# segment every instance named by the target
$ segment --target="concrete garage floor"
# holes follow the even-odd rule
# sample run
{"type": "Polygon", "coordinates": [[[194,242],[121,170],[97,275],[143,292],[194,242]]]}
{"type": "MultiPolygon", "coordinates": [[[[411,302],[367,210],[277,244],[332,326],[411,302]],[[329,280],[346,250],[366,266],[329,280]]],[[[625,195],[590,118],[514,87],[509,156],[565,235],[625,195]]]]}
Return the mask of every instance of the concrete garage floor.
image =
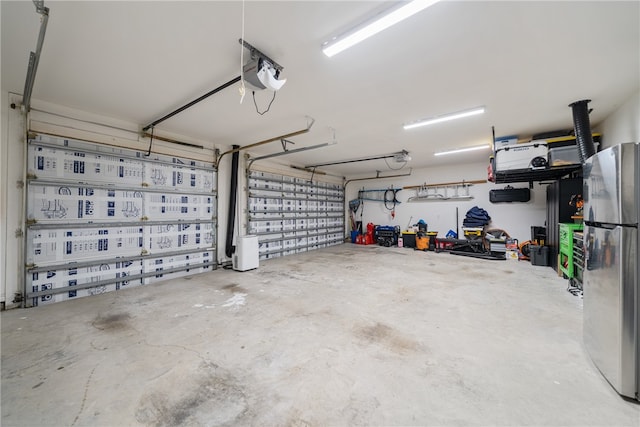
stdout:
{"type": "Polygon", "coordinates": [[[32,309],[2,312],[2,425],[118,426],[133,425],[253,425],[257,426],[386,425],[515,425],[639,426],[640,405],[620,398],[591,364],[582,343],[582,299],[566,292],[566,283],[549,268],[532,266],[528,262],[490,261],[407,249],[344,245],[263,262],[258,270],[242,272],[223,270],[183,279],[32,309]]]}

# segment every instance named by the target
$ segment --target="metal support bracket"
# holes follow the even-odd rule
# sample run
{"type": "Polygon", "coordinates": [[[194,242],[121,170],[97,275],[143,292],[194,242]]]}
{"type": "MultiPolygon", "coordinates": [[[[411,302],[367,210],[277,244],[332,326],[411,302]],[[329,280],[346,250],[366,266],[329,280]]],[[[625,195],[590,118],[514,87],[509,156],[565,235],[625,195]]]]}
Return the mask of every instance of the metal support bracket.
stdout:
{"type": "Polygon", "coordinates": [[[280,140],[282,145],[283,151],[286,152],[288,151],[287,145],[285,144],[289,143],[293,145],[295,145],[295,142],[287,140],[283,138],[283,139],[280,140]]]}
{"type": "Polygon", "coordinates": [[[316,120],[307,116],[308,121],[307,122],[308,124],[306,128],[297,131],[282,135],[255,143],[240,147],[229,150],[224,152],[219,156],[217,160],[217,164],[219,165],[222,158],[225,155],[255,147],[259,146],[276,141],[299,135],[303,134],[308,133],[316,120]]]}
{"type": "Polygon", "coordinates": [[[241,38],[237,41],[243,46],[250,51],[251,57],[252,59],[261,58],[267,61],[275,68],[279,71],[283,71],[283,67],[277,63],[265,54],[256,48],[246,41],[241,38]]]}
{"type": "Polygon", "coordinates": [[[33,2],[36,8],[37,13],[42,14],[48,13],[48,8],[47,10],[44,6],[44,0],[33,0],[33,2]]]}
{"type": "Polygon", "coordinates": [[[28,67],[23,94],[22,107],[23,112],[29,112],[32,92],[44,40],[49,16],[49,8],[44,6],[44,0],[33,0],[37,13],[41,15],[41,24],[35,52],[30,52],[28,67]]]}

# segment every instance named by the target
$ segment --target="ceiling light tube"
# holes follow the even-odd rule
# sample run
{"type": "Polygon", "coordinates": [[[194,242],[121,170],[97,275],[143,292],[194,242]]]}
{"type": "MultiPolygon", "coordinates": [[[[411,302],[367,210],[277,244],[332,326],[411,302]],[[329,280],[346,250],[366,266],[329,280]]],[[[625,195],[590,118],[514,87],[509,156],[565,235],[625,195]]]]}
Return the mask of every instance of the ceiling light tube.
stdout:
{"type": "Polygon", "coordinates": [[[350,33],[343,37],[338,37],[336,41],[328,42],[324,44],[322,50],[326,56],[331,57],[380,32],[391,26],[396,24],[428,7],[439,1],[437,0],[413,0],[400,7],[395,9],[372,22],[350,33]]]}
{"type": "Polygon", "coordinates": [[[485,112],[485,107],[480,107],[472,109],[453,113],[452,113],[421,120],[419,121],[406,124],[403,126],[405,130],[407,130],[415,128],[453,120],[472,116],[482,114],[485,112]]]}
{"type": "Polygon", "coordinates": [[[489,145],[482,145],[478,146],[475,146],[457,149],[447,151],[437,152],[433,154],[436,156],[451,154],[465,152],[478,150],[485,149],[489,148],[489,145]]]}

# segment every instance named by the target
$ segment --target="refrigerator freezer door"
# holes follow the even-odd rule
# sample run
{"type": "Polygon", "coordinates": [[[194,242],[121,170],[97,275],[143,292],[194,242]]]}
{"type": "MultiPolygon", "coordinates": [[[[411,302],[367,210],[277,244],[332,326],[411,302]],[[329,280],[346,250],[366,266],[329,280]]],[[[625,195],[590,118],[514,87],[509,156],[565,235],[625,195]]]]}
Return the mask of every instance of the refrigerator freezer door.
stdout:
{"type": "Polygon", "coordinates": [[[636,228],[617,226],[611,229],[594,227],[587,225],[584,230],[585,241],[585,269],[583,273],[584,317],[583,333],[585,346],[595,364],[604,376],[620,395],[636,398],[637,388],[636,382],[639,375],[636,355],[638,342],[638,329],[636,316],[638,292],[637,285],[638,281],[636,264],[638,255],[638,232],[636,228]]]}
{"type": "Polygon", "coordinates": [[[604,150],[589,158],[583,166],[584,176],[584,221],[611,224],[637,224],[639,219],[638,208],[638,192],[640,175],[638,161],[638,145],[633,143],[627,143],[614,146],[604,150]]]}

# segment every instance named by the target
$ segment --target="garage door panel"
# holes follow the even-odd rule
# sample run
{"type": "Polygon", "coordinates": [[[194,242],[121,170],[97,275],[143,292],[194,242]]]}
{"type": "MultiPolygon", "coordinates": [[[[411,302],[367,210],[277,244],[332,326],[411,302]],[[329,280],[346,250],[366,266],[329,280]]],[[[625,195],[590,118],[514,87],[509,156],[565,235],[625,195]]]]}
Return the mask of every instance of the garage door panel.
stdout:
{"type": "Polygon", "coordinates": [[[134,219],[141,220],[143,209],[143,195],[142,191],[106,189],[79,186],[61,185],[44,185],[32,183],[28,191],[29,196],[27,218],[42,223],[65,221],[128,221],[134,219]]]}
{"type": "Polygon", "coordinates": [[[342,243],[344,228],[344,191],[341,185],[333,183],[312,181],[302,178],[259,171],[249,171],[248,176],[249,196],[247,206],[248,218],[247,233],[258,235],[260,259],[268,259],[303,252],[342,243]]]}
{"type": "Polygon", "coordinates": [[[216,169],[203,162],[162,155],[148,156],[144,153],[88,142],[41,134],[29,140],[27,164],[28,174],[26,218],[26,300],[32,305],[48,304],[212,270],[216,268],[216,169]]]}

